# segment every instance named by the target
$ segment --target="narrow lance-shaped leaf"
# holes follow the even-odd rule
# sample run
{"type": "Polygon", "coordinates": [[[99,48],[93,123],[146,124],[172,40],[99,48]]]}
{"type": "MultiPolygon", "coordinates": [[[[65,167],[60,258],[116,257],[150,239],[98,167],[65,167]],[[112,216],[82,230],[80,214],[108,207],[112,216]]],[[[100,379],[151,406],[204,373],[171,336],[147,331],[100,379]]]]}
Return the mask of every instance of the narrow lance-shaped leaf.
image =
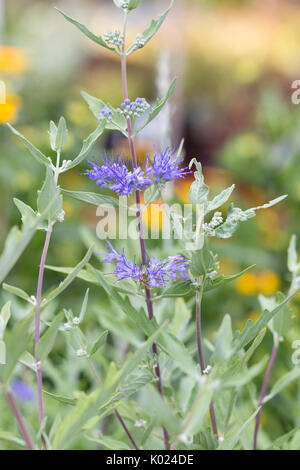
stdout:
{"type": "MultiPolygon", "coordinates": [[[[148,28],[144,30],[141,34],[141,37],[143,41],[143,45],[141,46],[142,45],[133,44],[129,49],[127,53],[129,55],[131,54],[142,47],[144,47],[151,39],[157,32],[159,30],[167,16],[173,4],[174,0],[171,0],[171,2],[169,6],[156,20],[152,19],[151,23],[148,28]]],[[[132,0],[130,1],[134,1],[136,0],[132,0]]]]}
{"type": "Polygon", "coordinates": [[[64,18],[80,30],[83,34],[94,42],[100,45],[105,48],[117,53],[118,53],[116,49],[109,46],[105,42],[100,35],[98,36],[93,33],[84,25],[69,16],[61,10],[57,8],[56,9],[57,11],[64,16],[64,18]]]}
{"type": "Polygon", "coordinates": [[[118,130],[122,132],[126,137],[127,135],[126,131],[127,127],[126,118],[121,114],[116,111],[113,106],[108,103],[103,102],[102,100],[91,95],[83,91],[82,90],[81,94],[83,98],[87,103],[91,111],[97,119],[101,111],[105,107],[110,108],[112,120],[108,122],[105,118],[100,122],[106,129],[113,130],[118,130]]]}
{"type": "Polygon", "coordinates": [[[107,196],[97,193],[81,191],[73,191],[65,190],[63,189],[62,191],[65,195],[78,200],[91,204],[98,206],[101,205],[111,207],[111,206],[117,208],[119,207],[119,201],[118,199],[113,197],[107,196]]]}
{"type": "Polygon", "coordinates": [[[108,331],[104,331],[95,342],[91,347],[91,348],[92,349],[88,350],[88,354],[91,356],[95,354],[106,342],[108,333],[108,331]]]}
{"type": "Polygon", "coordinates": [[[31,154],[38,162],[43,164],[48,167],[50,163],[47,157],[19,132],[10,124],[6,124],[12,132],[22,141],[30,152],[31,154]]]}
{"type": "Polygon", "coordinates": [[[76,277],[77,275],[88,262],[93,252],[94,248],[92,245],[80,263],[77,264],[77,265],[66,277],[59,285],[58,287],[51,292],[50,293],[45,300],[44,305],[48,304],[51,301],[63,292],[71,283],[76,277]]]}
{"type": "Polygon", "coordinates": [[[298,267],[299,269],[298,260],[296,246],[296,235],[293,234],[291,237],[288,249],[288,268],[291,273],[297,273],[298,267]]]}
{"type": "Polygon", "coordinates": [[[62,151],[65,146],[67,142],[68,136],[68,132],[66,122],[64,117],[61,117],[59,121],[59,122],[56,135],[55,144],[55,150],[60,152],[61,151],[62,151]]]}
{"type": "Polygon", "coordinates": [[[17,287],[9,285],[4,283],[3,285],[3,289],[12,294],[17,296],[30,303],[30,296],[23,290],[17,287]]]}
{"type": "Polygon", "coordinates": [[[144,125],[143,125],[134,133],[136,134],[138,133],[144,128],[157,116],[168,100],[173,94],[176,88],[177,78],[174,78],[168,90],[167,94],[163,98],[159,99],[158,98],[154,107],[153,107],[149,113],[147,120],[144,125]]]}
{"type": "Polygon", "coordinates": [[[55,317],[50,326],[40,339],[36,347],[36,355],[41,362],[48,356],[52,349],[54,345],[56,337],[63,320],[64,315],[63,311],[55,317]]]}
{"type": "Polygon", "coordinates": [[[0,257],[0,282],[2,282],[13,267],[21,255],[28,244],[31,240],[36,230],[40,228],[42,223],[48,215],[52,208],[56,204],[57,194],[54,199],[50,202],[44,212],[40,215],[34,220],[26,220],[21,231],[17,227],[13,227],[10,231],[5,243],[4,249],[0,257]]]}

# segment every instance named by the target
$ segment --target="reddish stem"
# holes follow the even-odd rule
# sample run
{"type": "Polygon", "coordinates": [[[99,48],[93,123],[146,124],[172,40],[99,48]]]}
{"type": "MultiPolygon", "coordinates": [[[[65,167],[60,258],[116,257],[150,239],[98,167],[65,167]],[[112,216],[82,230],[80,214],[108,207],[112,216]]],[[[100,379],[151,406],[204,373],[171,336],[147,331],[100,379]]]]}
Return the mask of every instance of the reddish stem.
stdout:
{"type": "Polygon", "coordinates": [[[27,447],[30,450],[35,450],[35,447],[26,426],[21,413],[13,395],[11,392],[7,392],[6,397],[19,428],[20,432],[24,439],[27,447]]]}
{"type": "MultiPolygon", "coordinates": [[[[140,191],[136,191],[136,197],[137,215],[139,234],[140,248],[142,261],[142,265],[146,265],[147,261],[147,257],[144,238],[141,205],[140,191]]],[[[123,30],[124,41],[121,59],[122,87],[124,100],[128,98],[127,75],[127,68],[125,47],[126,25],[127,18],[125,16],[124,32],[123,30]]],[[[133,167],[137,169],[137,159],[133,136],[131,120],[127,118],[127,126],[128,140],[133,167]]],[[[158,358],[158,352],[156,344],[154,342],[152,349],[157,358],[157,365],[155,370],[158,381],[157,387],[161,396],[164,397],[162,380],[158,358]]],[[[150,320],[153,318],[153,307],[150,290],[145,286],[145,298],[148,312],[148,316],[150,320]]],[[[166,450],[170,450],[170,441],[168,431],[163,427],[164,444],[166,450]]]]}

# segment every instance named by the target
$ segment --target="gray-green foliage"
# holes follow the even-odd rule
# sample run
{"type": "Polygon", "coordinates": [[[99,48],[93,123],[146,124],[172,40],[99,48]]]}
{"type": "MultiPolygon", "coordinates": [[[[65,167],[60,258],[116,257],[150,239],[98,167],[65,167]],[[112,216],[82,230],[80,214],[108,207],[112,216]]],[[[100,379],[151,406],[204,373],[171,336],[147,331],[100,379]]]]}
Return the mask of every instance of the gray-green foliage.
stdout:
{"type": "MultiPolygon", "coordinates": [[[[241,331],[234,331],[230,314],[219,320],[219,328],[205,350],[209,366],[202,376],[196,359],[193,322],[194,294],[199,288],[203,294],[220,287],[242,275],[252,266],[230,276],[220,275],[217,257],[209,245],[209,238],[227,239],[234,235],[240,223],[255,216],[257,210],[267,208],[281,201],[283,196],[259,207],[243,210],[230,204],[225,219],[219,210],[227,203],[234,189],[234,184],[210,199],[210,189],[205,183],[200,162],[194,159],[191,163],[196,169],[189,194],[190,203],[199,210],[200,217],[194,227],[192,219],[183,234],[181,250],[189,260],[190,280],[170,285],[154,293],[153,302],[160,315],[150,320],[146,314],[143,290],[132,282],[117,284],[90,263],[95,247],[91,245],[82,260],[75,267],[45,266],[64,278],[58,285],[41,296],[42,332],[40,340],[33,348],[33,328],[36,300],[21,288],[5,284],[3,290],[21,300],[15,301],[17,316],[9,300],[2,308],[0,315],[0,382],[7,388],[15,375],[22,368],[35,369],[34,353],[42,363],[46,375],[55,386],[55,390],[43,390],[48,406],[60,406],[56,418],[42,423],[48,448],[69,450],[79,438],[82,445],[100,445],[107,449],[131,449],[129,441],[123,442],[119,428],[107,436],[99,432],[102,422],[117,408],[125,418],[141,449],[162,449],[160,426],[167,427],[173,445],[182,450],[231,449],[248,448],[247,433],[259,410],[254,381],[264,373],[268,357],[259,357],[258,362],[253,360],[269,328],[276,337],[287,337],[292,325],[289,303],[300,285],[295,236],[291,240],[288,255],[288,268],[292,277],[292,289],[287,296],[279,292],[274,298],[260,297],[262,313],[255,324],[250,319],[241,331]],[[96,307],[91,307],[88,288],[76,312],[60,304],[61,295],[75,280],[89,284],[98,297],[96,307]],[[157,357],[151,350],[154,340],[158,346],[164,381],[165,399],[155,390],[157,357]],[[212,435],[207,417],[212,398],[214,399],[221,440],[212,435]],[[58,367],[52,360],[52,353],[59,341],[65,356],[60,358],[58,367]],[[91,386],[88,392],[78,390],[78,378],[85,375],[91,386]],[[87,327],[91,308],[96,308],[96,320],[91,328],[87,327]],[[125,354],[120,349],[125,342],[125,354]]],[[[57,222],[63,220],[62,201],[65,196],[96,205],[101,204],[119,208],[119,200],[96,193],[62,190],[58,183],[59,176],[83,161],[105,129],[127,133],[126,119],[109,104],[84,92],[83,96],[95,118],[105,105],[111,110],[112,120],[103,119],[83,143],[81,151],[74,159],[61,161],[61,154],[66,151],[68,132],[65,119],[61,118],[58,124],[50,122],[50,146],[55,156],[46,156],[13,127],[9,126],[37,162],[46,167],[45,179],[38,194],[36,209],[17,199],[13,200],[21,215],[22,229],[13,228],[9,234],[0,261],[0,278],[2,282],[20,257],[37,230],[53,230],[57,222]]],[[[129,55],[146,45],[161,27],[172,5],[173,0],[167,10],[151,22],[149,26],[124,54],[129,55]]],[[[297,365],[276,381],[266,399],[265,404],[300,377],[300,369],[297,365]]],[[[123,51],[107,44],[102,35],[97,35],[65,13],[61,12],[64,18],[95,43],[120,55],[123,51]]],[[[299,447],[299,425],[276,440],[270,448],[299,447]]],[[[158,98],[144,125],[134,131],[139,132],[155,118],[175,91],[176,82],[174,78],[165,97],[158,98]]],[[[115,6],[131,16],[142,0],[114,0],[115,6]]],[[[24,441],[8,432],[0,430],[0,442],[24,448],[24,441]]],[[[161,189],[153,184],[144,197],[148,205],[161,194],[161,189]]],[[[176,230],[184,222],[172,212],[170,218],[176,230]]],[[[32,423],[39,443],[42,430],[32,423]]]]}

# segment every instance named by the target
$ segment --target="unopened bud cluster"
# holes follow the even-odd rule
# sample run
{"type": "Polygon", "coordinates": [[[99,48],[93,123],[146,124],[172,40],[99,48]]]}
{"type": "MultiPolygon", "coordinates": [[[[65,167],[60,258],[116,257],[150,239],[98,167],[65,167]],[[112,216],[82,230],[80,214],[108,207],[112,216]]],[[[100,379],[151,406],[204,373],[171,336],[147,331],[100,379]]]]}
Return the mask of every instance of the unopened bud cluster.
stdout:
{"type": "Polygon", "coordinates": [[[137,98],[133,103],[130,99],[126,99],[120,106],[117,110],[118,113],[123,115],[127,118],[125,119],[132,118],[137,118],[143,115],[150,107],[148,103],[145,98],[137,98]]]}
{"type": "Polygon", "coordinates": [[[215,212],[210,222],[208,223],[204,223],[203,227],[206,234],[210,236],[215,236],[215,228],[221,224],[223,222],[223,218],[221,212],[215,212]]]}
{"type": "Polygon", "coordinates": [[[106,106],[105,107],[104,106],[98,116],[99,121],[100,121],[106,118],[107,122],[111,122],[113,117],[113,114],[111,110],[106,106]]]}
{"type": "Polygon", "coordinates": [[[128,9],[129,5],[129,0],[123,0],[123,2],[122,0],[120,4],[121,8],[122,8],[126,10],[128,9]]]}
{"type": "Polygon", "coordinates": [[[134,46],[136,49],[144,47],[145,43],[145,40],[142,34],[137,34],[134,42],[134,46]]]}
{"type": "Polygon", "coordinates": [[[124,35],[118,30],[110,30],[104,34],[104,39],[108,45],[113,45],[120,47],[124,44],[124,35]]]}

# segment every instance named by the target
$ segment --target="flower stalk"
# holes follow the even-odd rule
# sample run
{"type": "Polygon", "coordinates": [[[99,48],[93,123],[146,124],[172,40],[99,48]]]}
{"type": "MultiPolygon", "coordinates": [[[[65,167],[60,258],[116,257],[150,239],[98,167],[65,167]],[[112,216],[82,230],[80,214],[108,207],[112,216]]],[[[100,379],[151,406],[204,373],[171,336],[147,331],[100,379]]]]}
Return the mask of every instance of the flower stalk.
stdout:
{"type": "MultiPolygon", "coordinates": [[[[126,9],[124,12],[124,18],[123,35],[124,39],[122,48],[121,61],[122,87],[124,100],[128,99],[127,74],[127,64],[125,47],[128,12],[126,9]]],[[[140,247],[142,263],[144,267],[147,263],[147,258],[144,238],[142,217],[140,192],[138,189],[135,193],[137,210],[137,215],[138,224],[140,247]]],[[[137,168],[137,160],[132,128],[132,124],[130,118],[127,118],[127,135],[133,168],[137,168]]],[[[158,351],[156,343],[152,344],[152,350],[157,359],[157,365],[155,370],[158,381],[157,387],[161,396],[164,397],[162,378],[158,358],[158,351]]],[[[154,315],[150,289],[145,285],[145,298],[148,312],[148,316],[151,321],[154,315]]],[[[167,430],[163,427],[164,444],[166,450],[170,450],[170,438],[167,430]]]]}

